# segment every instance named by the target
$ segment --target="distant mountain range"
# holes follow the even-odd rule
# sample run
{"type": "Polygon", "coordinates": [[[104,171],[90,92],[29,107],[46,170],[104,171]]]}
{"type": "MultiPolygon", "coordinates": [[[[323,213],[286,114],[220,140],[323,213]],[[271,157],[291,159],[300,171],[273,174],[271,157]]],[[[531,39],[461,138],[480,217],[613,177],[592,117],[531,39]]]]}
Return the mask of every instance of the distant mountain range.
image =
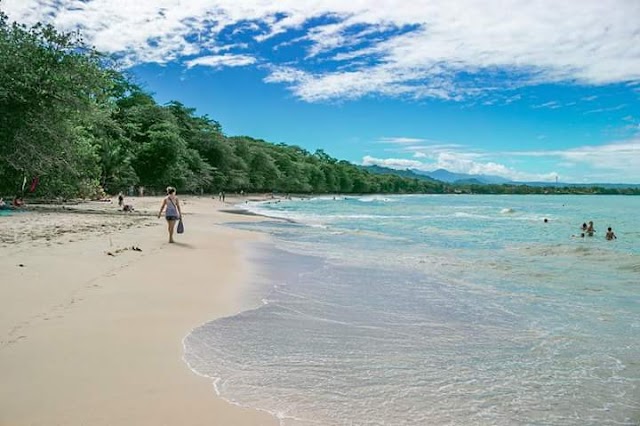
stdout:
{"type": "Polygon", "coordinates": [[[425,180],[431,180],[454,184],[475,184],[479,185],[496,184],[525,185],[538,187],[542,186],[575,187],[627,188],[640,188],[640,184],[604,183],[590,183],[536,182],[525,182],[513,181],[499,176],[491,175],[476,175],[472,174],[456,173],[443,169],[439,169],[432,171],[424,171],[413,169],[399,170],[373,165],[371,166],[363,166],[364,169],[376,174],[393,174],[404,177],[425,180]]]}
{"type": "Polygon", "coordinates": [[[460,173],[456,173],[443,169],[439,169],[428,172],[413,169],[412,172],[419,175],[427,176],[433,179],[449,183],[469,183],[492,184],[497,184],[510,183],[510,180],[498,176],[490,175],[476,175],[460,173]]]}
{"type": "Polygon", "coordinates": [[[430,172],[413,169],[409,169],[403,170],[393,169],[376,165],[362,167],[374,174],[392,174],[408,178],[449,183],[472,184],[494,184],[513,183],[507,179],[498,176],[486,175],[474,175],[450,172],[444,169],[440,169],[430,172]]]}
{"type": "Polygon", "coordinates": [[[415,179],[431,181],[439,181],[426,175],[417,173],[409,169],[404,170],[400,170],[388,168],[376,165],[372,165],[370,166],[362,166],[362,168],[372,173],[377,174],[390,174],[412,179],[415,179]]]}

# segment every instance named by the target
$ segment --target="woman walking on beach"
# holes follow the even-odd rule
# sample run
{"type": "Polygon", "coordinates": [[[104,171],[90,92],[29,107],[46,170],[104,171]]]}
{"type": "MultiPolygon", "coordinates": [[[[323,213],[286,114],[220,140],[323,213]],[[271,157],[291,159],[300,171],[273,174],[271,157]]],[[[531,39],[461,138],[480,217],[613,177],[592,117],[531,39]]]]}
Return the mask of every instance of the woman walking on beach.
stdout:
{"type": "Polygon", "coordinates": [[[163,200],[160,210],[158,214],[158,218],[160,218],[164,209],[166,208],[165,215],[166,221],[167,219],[169,238],[169,243],[174,243],[173,236],[176,223],[180,220],[181,216],[181,210],[179,201],[176,195],[176,189],[172,187],[167,187],[167,196],[163,200]]]}

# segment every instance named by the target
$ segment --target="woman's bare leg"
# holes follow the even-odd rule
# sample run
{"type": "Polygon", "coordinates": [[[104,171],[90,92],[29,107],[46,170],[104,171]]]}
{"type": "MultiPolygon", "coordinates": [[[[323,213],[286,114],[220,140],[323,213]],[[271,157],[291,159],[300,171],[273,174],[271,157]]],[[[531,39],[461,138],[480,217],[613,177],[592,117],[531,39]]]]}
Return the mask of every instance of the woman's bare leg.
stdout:
{"type": "Polygon", "coordinates": [[[169,238],[169,242],[172,243],[174,242],[173,238],[174,230],[176,222],[175,220],[169,220],[168,222],[167,220],[168,226],[169,238]]]}

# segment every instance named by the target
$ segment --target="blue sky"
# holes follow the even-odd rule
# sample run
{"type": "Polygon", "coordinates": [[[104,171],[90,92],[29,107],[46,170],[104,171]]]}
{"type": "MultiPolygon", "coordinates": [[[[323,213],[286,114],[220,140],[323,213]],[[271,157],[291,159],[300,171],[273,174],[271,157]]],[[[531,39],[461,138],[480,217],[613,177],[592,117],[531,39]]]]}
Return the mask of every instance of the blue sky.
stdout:
{"type": "Polygon", "coordinates": [[[4,0],[0,6],[11,18],[25,23],[48,22],[63,30],[82,29],[85,39],[101,50],[116,55],[126,70],[161,102],[176,99],[221,122],[226,133],[298,145],[312,151],[320,147],[333,156],[356,163],[428,170],[443,168],[456,172],[493,174],[516,180],[559,180],[567,182],[617,182],[640,183],[640,2],[632,0],[569,1],[565,2],[512,0],[506,2],[413,0],[409,1],[375,0],[347,2],[335,0],[166,0],[129,2],[122,0],[4,0]]]}

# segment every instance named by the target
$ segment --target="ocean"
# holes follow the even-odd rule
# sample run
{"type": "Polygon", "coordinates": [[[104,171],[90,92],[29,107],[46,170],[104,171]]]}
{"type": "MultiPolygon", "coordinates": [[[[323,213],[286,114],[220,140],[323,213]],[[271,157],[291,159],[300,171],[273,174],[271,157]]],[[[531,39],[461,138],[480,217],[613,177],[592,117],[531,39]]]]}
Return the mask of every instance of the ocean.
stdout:
{"type": "Polygon", "coordinates": [[[255,280],[255,306],[234,316],[218,319],[194,329],[185,339],[185,360],[196,373],[213,378],[218,395],[236,404],[271,412],[286,426],[329,425],[640,425],[640,229],[639,225],[640,197],[540,195],[410,195],[326,197],[242,205],[250,210],[274,218],[258,223],[228,225],[269,233],[273,242],[252,247],[249,255],[258,267],[255,280]],[[580,224],[593,220],[596,231],[593,237],[580,237],[580,224]],[[606,242],[604,235],[610,225],[619,239],[606,242]]]}

